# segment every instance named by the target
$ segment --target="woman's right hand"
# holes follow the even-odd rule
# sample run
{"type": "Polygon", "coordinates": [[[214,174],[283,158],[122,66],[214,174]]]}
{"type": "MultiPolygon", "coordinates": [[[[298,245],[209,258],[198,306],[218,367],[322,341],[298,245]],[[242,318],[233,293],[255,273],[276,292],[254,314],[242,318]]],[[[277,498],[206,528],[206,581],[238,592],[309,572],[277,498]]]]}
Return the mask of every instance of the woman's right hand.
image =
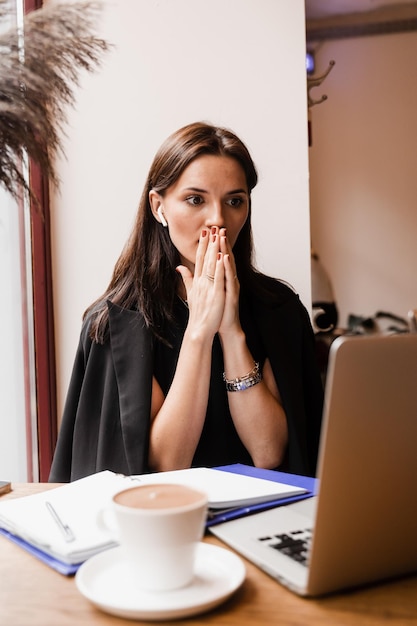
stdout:
{"type": "Polygon", "coordinates": [[[221,239],[218,226],[210,229],[203,229],[198,243],[194,273],[194,276],[186,266],[181,265],[176,268],[181,275],[186,291],[188,304],[190,312],[188,330],[213,336],[218,332],[224,313],[226,299],[225,284],[225,269],[223,261],[223,253],[220,246],[221,239]]]}

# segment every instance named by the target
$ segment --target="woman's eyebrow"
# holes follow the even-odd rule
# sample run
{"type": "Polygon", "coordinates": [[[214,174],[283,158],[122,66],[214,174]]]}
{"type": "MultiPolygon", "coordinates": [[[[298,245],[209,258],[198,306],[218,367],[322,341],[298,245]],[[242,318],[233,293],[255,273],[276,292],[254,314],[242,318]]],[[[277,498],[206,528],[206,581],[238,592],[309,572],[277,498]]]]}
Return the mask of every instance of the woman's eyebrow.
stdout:
{"type": "MultiPolygon", "coordinates": [[[[206,193],[208,193],[208,191],[204,189],[195,187],[189,187],[184,189],[185,192],[206,193]]],[[[247,195],[248,193],[246,189],[242,188],[238,188],[238,189],[227,191],[225,195],[232,195],[242,193],[247,195]]]]}
{"type": "Polygon", "coordinates": [[[230,195],[242,193],[246,194],[248,193],[247,190],[243,189],[244,188],[240,188],[238,189],[229,191],[228,193],[227,191],[227,195],[230,195]]]}
{"type": "Polygon", "coordinates": [[[189,188],[185,188],[184,191],[189,192],[203,193],[207,193],[208,192],[204,189],[202,189],[194,187],[187,187],[189,188]]]}

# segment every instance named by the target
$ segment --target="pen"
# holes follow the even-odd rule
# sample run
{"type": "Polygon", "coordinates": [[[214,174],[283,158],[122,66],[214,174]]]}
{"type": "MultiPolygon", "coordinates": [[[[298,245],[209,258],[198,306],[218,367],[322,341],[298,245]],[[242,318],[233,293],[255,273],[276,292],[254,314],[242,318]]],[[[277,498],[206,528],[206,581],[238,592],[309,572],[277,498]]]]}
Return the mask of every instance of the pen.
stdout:
{"type": "Polygon", "coordinates": [[[64,537],[66,542],[71,542],[75,540],[75,536],[73,532],[69,526],[63,522],[50,502],[46,500],[45,504],[64,537]]]}

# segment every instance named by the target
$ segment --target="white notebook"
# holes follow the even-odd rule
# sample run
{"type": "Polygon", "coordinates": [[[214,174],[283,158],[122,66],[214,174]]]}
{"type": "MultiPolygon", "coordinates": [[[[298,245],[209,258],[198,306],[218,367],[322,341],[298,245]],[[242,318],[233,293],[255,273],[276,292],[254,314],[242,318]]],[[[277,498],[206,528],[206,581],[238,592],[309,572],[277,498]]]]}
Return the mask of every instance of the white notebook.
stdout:
{"type": "Polygon", "coordinates": [[[131,479],[137,479],[144,483],[165,483],[170,482],[183,484],[207,492],[209,509],[240,508],[302,494],[306,492],[305,489],[291,485],[234,473],[204,467],[142,475],[131,479]]]}

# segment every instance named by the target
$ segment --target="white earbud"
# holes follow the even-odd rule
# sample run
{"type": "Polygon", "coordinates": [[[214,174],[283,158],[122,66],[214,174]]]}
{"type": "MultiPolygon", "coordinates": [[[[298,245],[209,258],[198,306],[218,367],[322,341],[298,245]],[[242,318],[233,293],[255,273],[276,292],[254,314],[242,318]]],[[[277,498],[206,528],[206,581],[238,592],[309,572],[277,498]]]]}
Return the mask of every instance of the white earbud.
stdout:
{"type": "Polygon", "coordinates": [[[162,206],[159,206],[157,210],[157,213],[163,226],[167,228],[168,224],[166,220],[162,211],[162,206]]]}

